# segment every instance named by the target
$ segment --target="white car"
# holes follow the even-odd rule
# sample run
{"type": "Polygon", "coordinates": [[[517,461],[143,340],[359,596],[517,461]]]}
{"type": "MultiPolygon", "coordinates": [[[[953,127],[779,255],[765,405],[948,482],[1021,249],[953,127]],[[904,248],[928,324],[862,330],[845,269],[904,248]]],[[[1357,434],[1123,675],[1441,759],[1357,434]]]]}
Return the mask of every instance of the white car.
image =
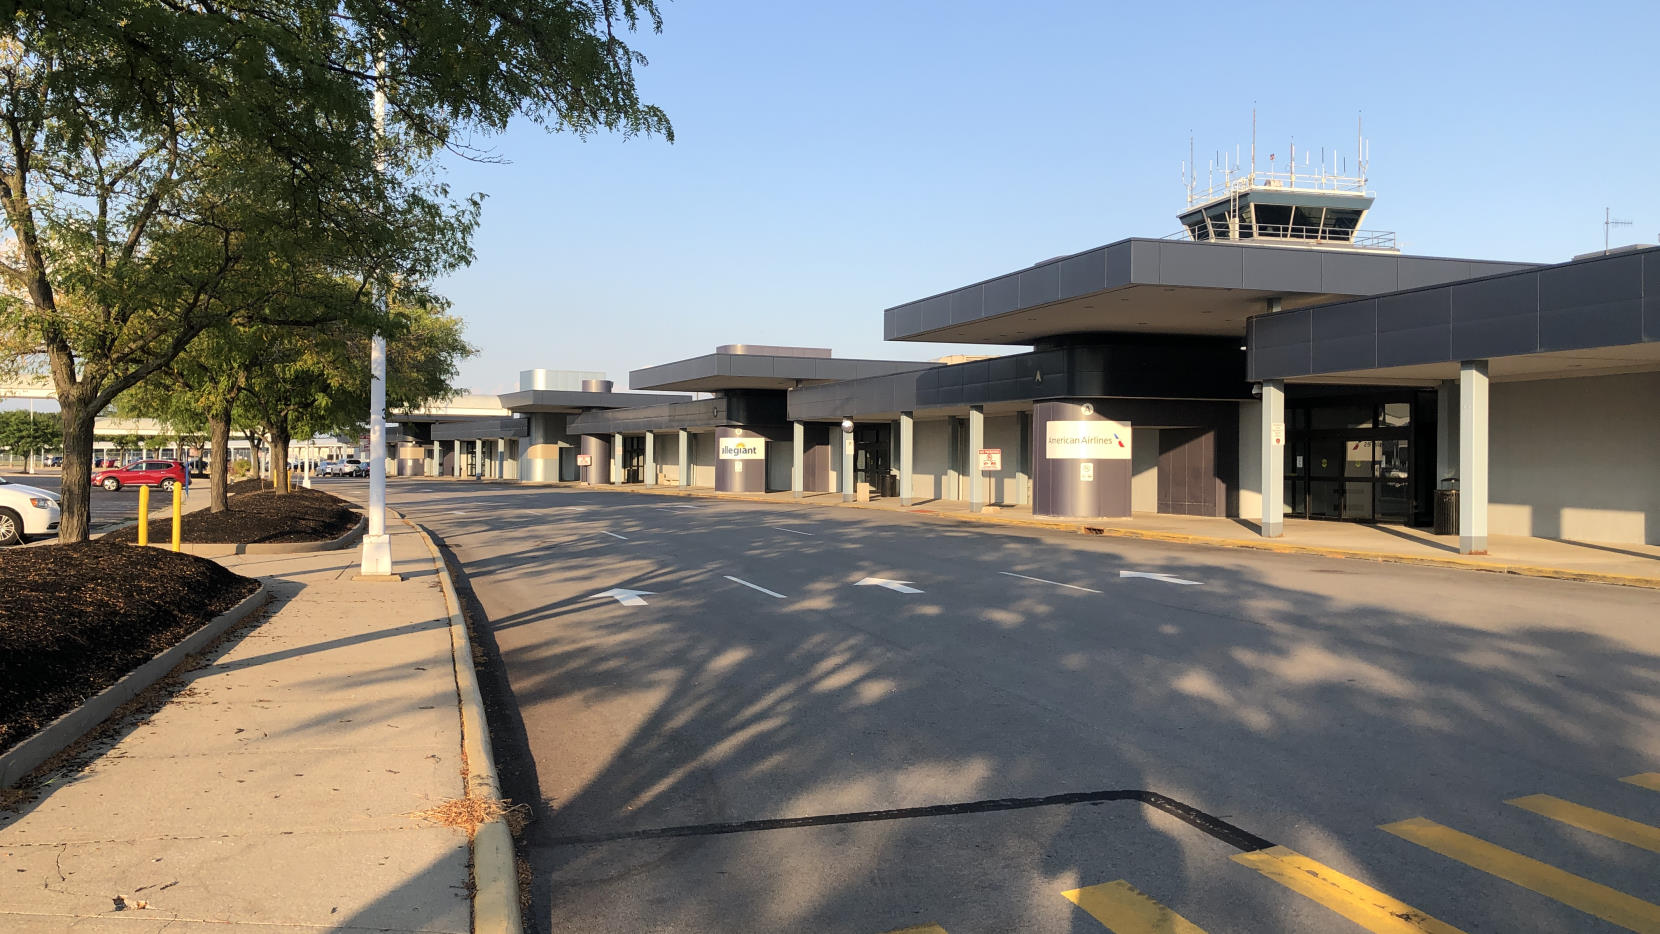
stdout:
{"type": "Polygon", "coordinates": [[[0,477],[0,547],[19,544],[30,538],[48,535],[58,530],[61,514],[58,496],[46,490],[10,482],[0,477]]]}

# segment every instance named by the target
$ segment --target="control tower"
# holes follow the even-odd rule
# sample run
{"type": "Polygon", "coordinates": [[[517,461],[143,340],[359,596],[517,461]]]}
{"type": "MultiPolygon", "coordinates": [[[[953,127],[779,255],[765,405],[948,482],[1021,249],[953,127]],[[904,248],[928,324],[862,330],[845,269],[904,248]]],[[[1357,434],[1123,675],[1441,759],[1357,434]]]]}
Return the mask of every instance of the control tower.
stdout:
{"type": "Polygon", "coordinates": [[[1278,153],[1270,154],[1268,169],[1260,171],[1253,138],[1249,166],[1228,161],[1224,153],[1211,166],[1210,187],[1201,190],[1191,161],[1185,171],[1188,207],[1179,215],[1186,237],[1196,241],[1247,241],[1262,245],[1397,252],[1395,233],[1360,229],[1374,201],[1374,193],[1367,190],[1368,142],[1358,138],[1357,175],[1338,170],[1339,157],[1321,152],[1322,164],[1312,165],[1311,153],[1304,151],[1302,167],[1297,164],[1298,155],[1294,142],[1282,162],[1278,153]]]}

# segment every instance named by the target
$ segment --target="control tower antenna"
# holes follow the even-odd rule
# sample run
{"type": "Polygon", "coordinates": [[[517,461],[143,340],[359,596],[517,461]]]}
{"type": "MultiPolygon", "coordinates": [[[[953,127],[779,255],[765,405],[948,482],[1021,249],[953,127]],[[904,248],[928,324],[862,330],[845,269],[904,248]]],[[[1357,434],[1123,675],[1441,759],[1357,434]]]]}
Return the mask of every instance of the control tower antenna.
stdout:
{"type": "Polygon", "coordinates": [[[1362,117],[1357,116],[1357,175],[1350,175],[1338,152],[1320,146],[1320,168],[1313,168],[1313,147],[1305,146],[1303,163],[1299,167],[1294,136],[1285,162],[1260,170],[1256,163],[1257,108],[1253,106],[1251,146],[1248,166],[1236,157],[1231,163],[1220,149],[1209,163],[1206,189],[1198,190],[1196,140],[1190,131],[1189,156],[1183,172],[1187,195],[1187,207],[1178,215],[1184,229],[1182,236],[1199,241],[1248,241],[1261,246],[1308,247],[1335,249],[1396,251],[1396,238],[1392,233],[1361,230],[1361,224],[1373,205],[1374,195],[1367,190],[1367,144],[1362,117]]]}
{"type": "Polygon", "coordinates": [[[1605,219],[1604,223],[1605,235],[1605,242],[1604,255],[1608,254],[1610,250],[1610,229],[1615,226],[1631,226],[1633,222],[1629,220],[1612,219],[1610,208],[1605,207],[1605,219]]]}

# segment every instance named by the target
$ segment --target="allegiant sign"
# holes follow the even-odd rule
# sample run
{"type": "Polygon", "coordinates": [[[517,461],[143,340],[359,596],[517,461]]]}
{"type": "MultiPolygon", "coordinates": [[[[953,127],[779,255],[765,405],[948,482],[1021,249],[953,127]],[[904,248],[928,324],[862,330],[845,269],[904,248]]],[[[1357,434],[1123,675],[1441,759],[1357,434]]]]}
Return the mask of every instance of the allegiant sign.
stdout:
{"type": "Polygon", "coordinates": [[[1131,457],[1130,428],[1127,424],[1105,419],[1086,421],[1048,421],[1046,428],[1046,456],[1050,459],[1078,459],[1082,460],[1127,459],[1131,457]]]}
{"type": "Polygon", "coordinates": [[[723,439],[720,443],[719,458],[723,460],[763,460],[765,456],[764,449],[764,442],[760,440],[734,439],[723,439]]]}

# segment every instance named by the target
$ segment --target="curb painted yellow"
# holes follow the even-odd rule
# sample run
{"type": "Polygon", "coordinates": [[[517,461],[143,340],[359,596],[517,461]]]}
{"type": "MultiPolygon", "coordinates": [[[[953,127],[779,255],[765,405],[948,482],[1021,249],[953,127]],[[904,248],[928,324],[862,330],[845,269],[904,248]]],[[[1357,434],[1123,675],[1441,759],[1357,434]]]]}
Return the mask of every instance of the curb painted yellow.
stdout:
{"type": "Polygon", "coordinates": [[[1538,578],[1654,589],[1660,589],[1660,577],[1618,574],[1458,558],[1367,551],[1263,541],[1250,541],[1181,533],[1107,526],[1085,526],[1077,523],[1007,516],[939,511],[915,506],[896,510],[871,504],[782,500],[758,496],[676,488],[642,488],[636,485],[607,484],[587,486],[572,482],[561,481],[523,484],[581,489],[587,491],[704,498],[725,501],[755,502],[778,506],[825,508],[854,508],[911,515],[921,515],[957,521],[1072,532],[1166,543],[1241,549],[1277,553],[1499,573],[1538,578]]]}

